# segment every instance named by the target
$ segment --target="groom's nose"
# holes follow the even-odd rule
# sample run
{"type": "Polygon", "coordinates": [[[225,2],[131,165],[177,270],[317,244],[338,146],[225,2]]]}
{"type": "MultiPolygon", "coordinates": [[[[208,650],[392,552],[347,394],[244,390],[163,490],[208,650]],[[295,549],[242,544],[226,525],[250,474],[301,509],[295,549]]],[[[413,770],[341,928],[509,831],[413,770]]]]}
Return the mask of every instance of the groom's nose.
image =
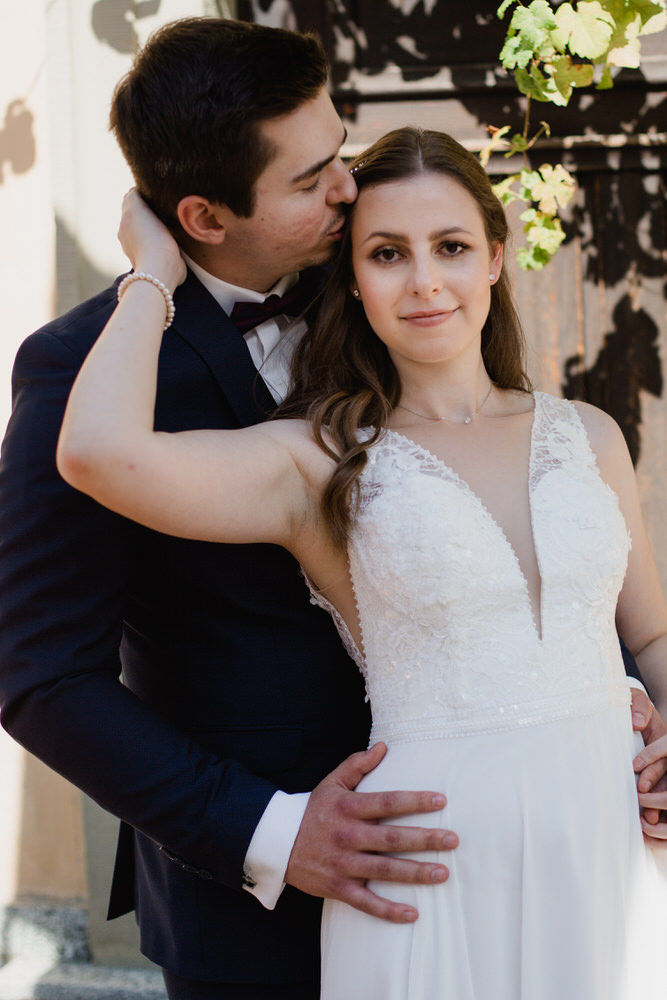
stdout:
{"type": "Polygon", "coordinates": [[[330,181],[330,185],[327,195],[327,204],[334,205],[342,203],[351,203],[355,201],[357,194],[357,189],[356,184],[349,170],[338,156],[330,165],[333,172],[330,181]]]}

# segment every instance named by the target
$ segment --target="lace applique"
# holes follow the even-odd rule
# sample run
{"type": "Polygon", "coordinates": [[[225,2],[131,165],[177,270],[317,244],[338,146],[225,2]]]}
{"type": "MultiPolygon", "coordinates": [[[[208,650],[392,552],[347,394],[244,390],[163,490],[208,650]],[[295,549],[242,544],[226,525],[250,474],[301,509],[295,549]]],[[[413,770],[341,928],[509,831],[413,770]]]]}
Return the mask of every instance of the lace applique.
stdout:
{"type": "Polygon", "coordinates": [[[362,483],[359,488],[359,510],[363,510],[377,498],[382,494],[384,488],[381,483],[362,483]]]}
{"type": "MultiPolygon", "coordinates": [[[[310,603],[323,609],[331,615],[344,647],[350,657],[359,669],[361,673],[365,678],[365,660],[346,623],[332,603],[317,590],[303,569],[299,569],[309,591],[310,603]]],[[[365,700],[369,700],[368,691],[365,700]]]]}

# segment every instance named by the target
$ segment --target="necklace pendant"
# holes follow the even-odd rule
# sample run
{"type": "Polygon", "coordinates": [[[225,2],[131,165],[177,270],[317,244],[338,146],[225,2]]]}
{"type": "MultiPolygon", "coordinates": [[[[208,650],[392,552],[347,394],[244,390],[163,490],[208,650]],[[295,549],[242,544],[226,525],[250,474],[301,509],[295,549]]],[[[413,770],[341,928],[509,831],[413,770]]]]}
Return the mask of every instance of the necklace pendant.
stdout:
{"type": "MultiPolygon", "coordinates": [[[[446,416],[432,416],[415,411],[399,402],[395,405],[401,409],[418,417],[424,420],[436,421],[460,422],[446,416]]],[[[488,389],[484,398],[478,407],[468,416],[461,421],[464,424],[468,425],[472,423],[473,419],[482,409],[488,400],[493,388],[493,382],[490,380],[488,389]]]]}

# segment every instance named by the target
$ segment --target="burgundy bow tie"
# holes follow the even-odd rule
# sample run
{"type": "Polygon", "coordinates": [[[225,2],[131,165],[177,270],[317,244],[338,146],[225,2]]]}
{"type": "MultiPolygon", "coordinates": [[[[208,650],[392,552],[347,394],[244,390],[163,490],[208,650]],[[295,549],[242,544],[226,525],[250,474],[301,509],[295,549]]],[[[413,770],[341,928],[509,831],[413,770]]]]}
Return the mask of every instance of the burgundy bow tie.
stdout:
{"type": "Polygon", "coordinates": [[[322,284],[322,271],[315,270],[302,273],[298,282],[294,285],[283,295],[271,294],[263,303],[249,302],[238,302],[234,304],[230,317],[240,331],[244,333],[257,326],[262,322],[275,316],[282,314],[295,317],[305,313],[313,301],[322,284]]]}

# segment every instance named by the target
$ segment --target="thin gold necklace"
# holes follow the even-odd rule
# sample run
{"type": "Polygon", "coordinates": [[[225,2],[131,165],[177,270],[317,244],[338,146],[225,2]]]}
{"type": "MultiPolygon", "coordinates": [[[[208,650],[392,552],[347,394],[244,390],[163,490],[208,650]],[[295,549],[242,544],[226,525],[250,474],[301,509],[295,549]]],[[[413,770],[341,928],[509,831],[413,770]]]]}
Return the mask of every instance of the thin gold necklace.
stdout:
{"type": "Polygon", "coordinates": [[[400,408],[410,413],[423,419],[438,422],[444,421],[456,423],[470,424],[475,416],[479,413],[487,401],[491,393],[493,386],[492,381],[484,398],[478,407],[468,416],[461,421],[447,416],[432,416],[423,414],[413,410],[403,404],[397,404],[397,408],[400,408]]]}

